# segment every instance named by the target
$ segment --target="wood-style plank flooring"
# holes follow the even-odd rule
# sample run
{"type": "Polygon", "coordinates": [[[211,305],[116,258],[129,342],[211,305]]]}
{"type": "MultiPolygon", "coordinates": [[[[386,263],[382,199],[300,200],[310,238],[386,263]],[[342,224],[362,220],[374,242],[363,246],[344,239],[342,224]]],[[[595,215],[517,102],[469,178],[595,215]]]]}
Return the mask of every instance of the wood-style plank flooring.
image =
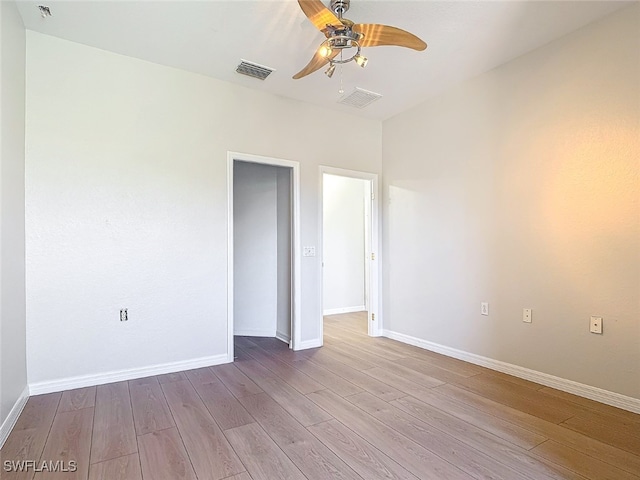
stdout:
{"type": "Polygon", "coordinates": [[[365,313],[325,317],[325,347],[295,353],[277,339],[236,337],[236,363],[30,398],[17,424],[0,453],[3,480],[61,479],[96,480],[242,480],[317,479],[548,480],[553,479],[640,480],[640,416],[517,378],[383,338],[367,337],[365,313]],[[6,472],[6,462],[29,460],[68,467],[71,460],[77,467],[74,472],[6,472]]]}

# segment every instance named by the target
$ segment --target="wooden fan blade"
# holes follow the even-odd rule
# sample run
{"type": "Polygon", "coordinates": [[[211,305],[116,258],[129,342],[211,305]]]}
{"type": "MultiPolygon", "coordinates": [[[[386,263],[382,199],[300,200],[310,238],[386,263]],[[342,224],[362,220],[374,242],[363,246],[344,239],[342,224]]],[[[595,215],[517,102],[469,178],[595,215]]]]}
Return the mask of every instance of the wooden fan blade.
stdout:
{"type": "Polygon", "coordinates": [[[333,50],[329,56],[325,57],[321,55],[316,51],[310,62],[299,72],[293,76],[293,79],[299,79],[312,73],[323,67],[325,65],[329,63],[329,61],[339,54],[340,50],[333,50]]]}
{"type": "Polygon", "coordinates": [[[328,25],[338,26],[342,25],[340,19],[326,7],[324,5],[320,0],[297,0],[304,13],[318,30],[322,31],[328,25]]]}
{"type": "Polygon", "coordinates": [[[421,51],[427,49],[427,44],[416,36],[404,30],[391,26],[376,24],[356,24],[352,27],[354,31],[364,34],[364,38],[357,42],[363,47],[378,46],[385,45],[400,46],[410,48],[421,51]]]}

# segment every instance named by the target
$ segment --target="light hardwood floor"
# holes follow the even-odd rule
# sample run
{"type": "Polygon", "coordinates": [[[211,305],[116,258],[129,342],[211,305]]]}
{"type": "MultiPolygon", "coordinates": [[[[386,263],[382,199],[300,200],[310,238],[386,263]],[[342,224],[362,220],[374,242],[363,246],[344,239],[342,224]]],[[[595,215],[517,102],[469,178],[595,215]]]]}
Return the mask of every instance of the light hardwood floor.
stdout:
{"type": "Polygon", "coordinates": [[[30,398],[15,428],[0,453],[2,463],[21,460],[77,462],[77,472],[0,472],[1,479],[163,480],[396,479],[479,479],[528,480],[563,479],[623,480],[640,479],[640,416],[477,366],[383,338],[368,338],[365,314],[345,314],[325,318],[325,347],[295,353],[276,339],[236,337],[236,363],[30,398]]]}

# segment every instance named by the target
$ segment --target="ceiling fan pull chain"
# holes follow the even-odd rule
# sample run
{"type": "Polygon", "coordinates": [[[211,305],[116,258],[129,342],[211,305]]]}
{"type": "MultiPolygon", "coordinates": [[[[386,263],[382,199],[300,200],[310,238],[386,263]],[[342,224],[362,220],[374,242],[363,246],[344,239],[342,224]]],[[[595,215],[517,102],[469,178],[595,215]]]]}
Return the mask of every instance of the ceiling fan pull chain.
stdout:
{"type": "MultiPolygon", "coordinates": [[[[343,94],[344,93],[343,84],[343,63],[339,63],[341,64],[339,65],[340,69],[340,88],[338,92],[339,94],[343,94]]],[[[341,62],[343,61],[343,50],[341,50],[340,53],[340,58],[341,62]]]]}

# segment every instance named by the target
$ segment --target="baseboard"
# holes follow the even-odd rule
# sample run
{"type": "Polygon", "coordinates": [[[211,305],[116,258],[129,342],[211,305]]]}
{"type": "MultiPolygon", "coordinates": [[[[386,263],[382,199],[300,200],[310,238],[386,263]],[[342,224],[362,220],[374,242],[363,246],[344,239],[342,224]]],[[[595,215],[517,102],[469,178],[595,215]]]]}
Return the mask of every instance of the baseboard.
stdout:
{"type": "Polygon", "coordinates": [[[13,407],[0,427],[0,449],[1,449],[15,425],[29,398],[29,388],[27,385],[16,401],[13,407]]]}
{"type": "Polygon", "coordinates": [[[636,413],[640,413],[640,399],[635,398],[548,374],[467,352],[399,333],[383,329],[383,336],[412,345],[498,371],[583,397],[636,413]]]}
{"type": "Polygon", "coordinates": [[[341,308],[329,309],[323,310],[323,316],[331,315],[348,313],[352,313],[366,311],[366,305],[361,305],[359,306],[347,307],[341,308]]]}
{"type": "Polygon", "coordinates": [[[156,365],[146,367],[115,371],[98,374],[64,378],[52,381],[33,383],[29,385],[29,391],[31,395],[36,395],[64,391],[79,388],[87,387],[134,379],[163,374],[171,373],[221,364],[229,362],[227,353],[224,354],[198,358],[190,360],[156,365]]]}
{"type": "Polygon", "coordinates": [[[288,344],[290,343],[290,336],[285,334],[281,332],[276,331],[275,338],[276,338],[281,341],[288,344]]]}
{"type": "Polygon", "coordinates": [[[276,332],[274,330],[260,329],[241,329],[237,330],[234,330],[234,336],[262,337],[267,337],[272,338],[276,336],[276,332]]]}
{"type": "Polygon", "coordinates": [[[295,349],[296,351],[303,350],[320,347],[322,346],[322,339],[317,338],[319,339],[314,339],[305,341],[301,341],[296,347],[295,349]]]}

